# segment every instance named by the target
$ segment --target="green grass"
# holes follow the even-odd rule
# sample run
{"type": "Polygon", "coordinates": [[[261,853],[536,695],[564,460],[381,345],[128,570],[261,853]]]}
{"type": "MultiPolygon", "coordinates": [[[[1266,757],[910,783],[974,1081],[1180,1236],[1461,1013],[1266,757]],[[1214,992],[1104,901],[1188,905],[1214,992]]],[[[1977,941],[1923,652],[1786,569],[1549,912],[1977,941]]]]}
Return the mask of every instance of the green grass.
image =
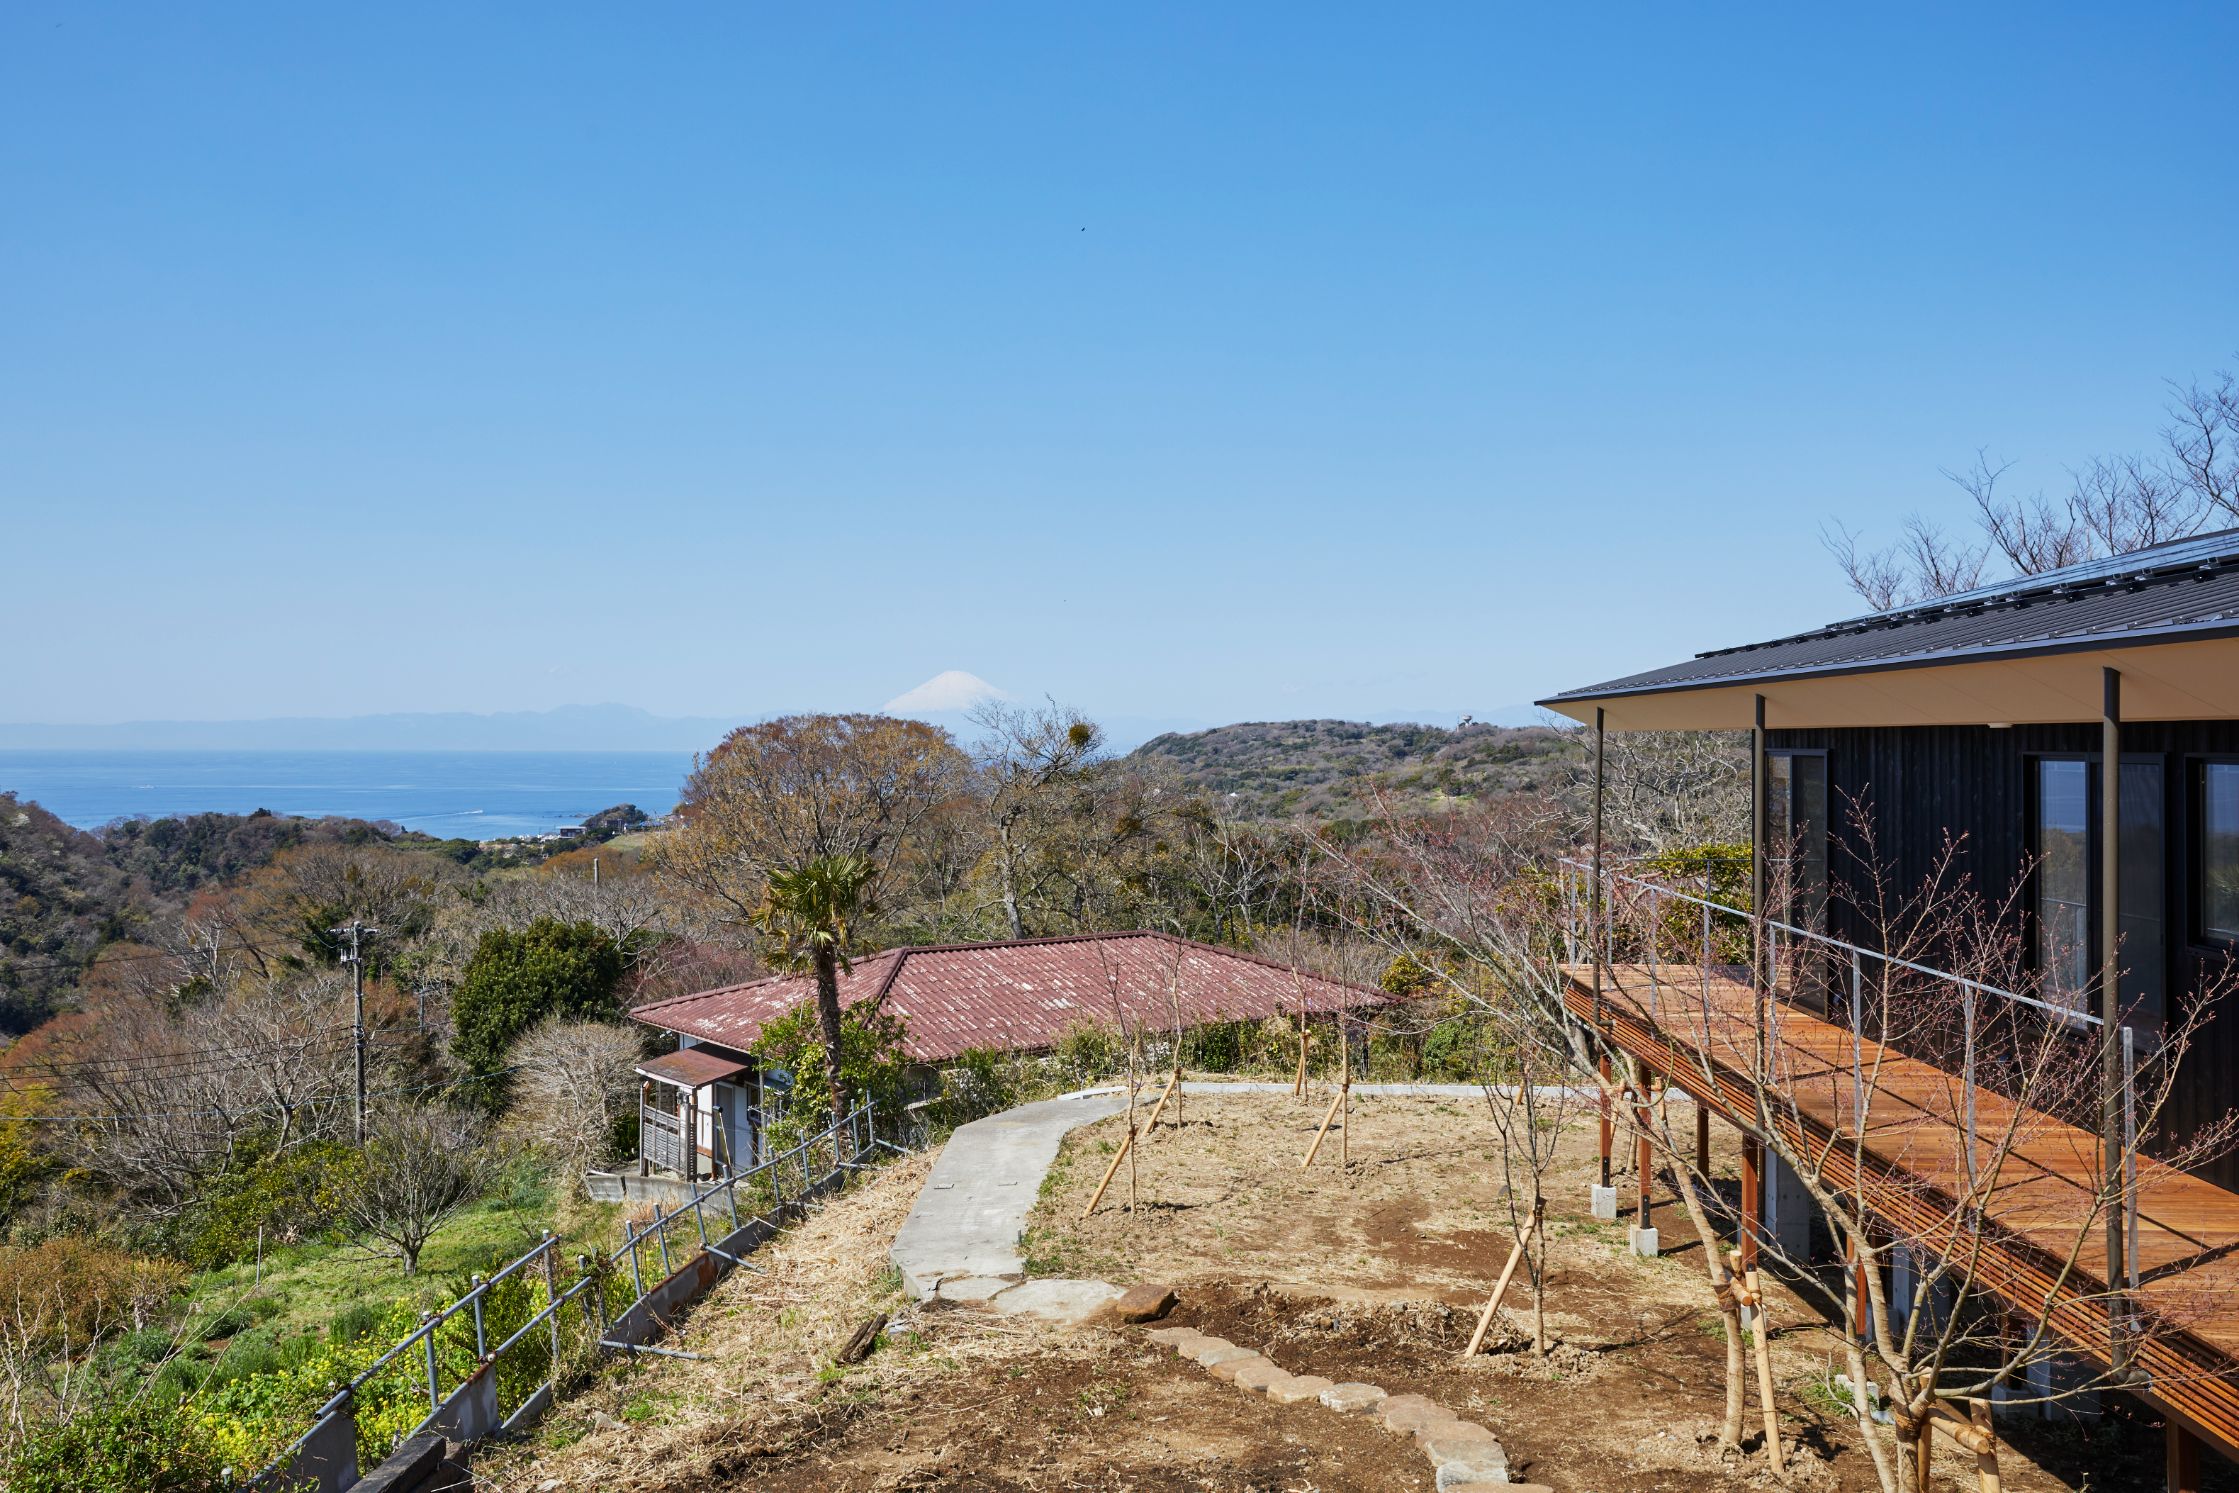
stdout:
{"type": "MultiPolygon", "coordinates": [[[[260,1271],[253,1261],[197,1274],[190,1286],[190,1298],[202,1313],[215,1313],[253,1298],[251,1310],[275,1341],[305,1331],[322,1331],[350,1307],[409,1299],[431,1307],[451,1300],[453,1279],[470,1271],[485,1271],[527,1250],[556,1222],[550,1188],[529,1184],[511,1188],[464,1211],[439,1230],[422,1253],[418,1273],[407,1278],[395,1255],[376,1255],[360,1244],[309,1242],[268,1249],[260,1271]]],[[[563,1232],[571,1253],[611,1251],[620,1241],[618,1205],[576,1205],[563,1232]]]]}

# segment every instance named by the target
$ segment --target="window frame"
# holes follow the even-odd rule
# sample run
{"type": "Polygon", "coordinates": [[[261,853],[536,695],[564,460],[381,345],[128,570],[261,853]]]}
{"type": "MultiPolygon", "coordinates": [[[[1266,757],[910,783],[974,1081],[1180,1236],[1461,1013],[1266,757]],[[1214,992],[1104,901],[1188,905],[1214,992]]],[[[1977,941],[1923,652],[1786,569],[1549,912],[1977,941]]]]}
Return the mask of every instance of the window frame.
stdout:
{"type": "Polygon", "coordinates": [[[2204,829],[2207,769],[2212,766],[2239,767],[2239,753],[2210,753],[2188,753],[2184,759],[2183,833],[2185,842],[2182,863],[2185,880],[2184,910],[2186,946],[2192,950],[2227,953],[2239,952],[2239,937],[2229,938],[2213,935],[2207,930],[2205,901],[2207,836],[2204,829]]]}
{"type": "MultiPolygon", "coordinates": [[[[2086,961],[2093,970],[2098,966],[2099,933],[2097,912],[2102,903],[2099,858],[2095,852],[2100,832],[2092,801],[2099,791],[2096,771],[2102,755],[2096,752],[2044,751],[2024,753],[2024,850],[2030,865],[2026,902],[2029,962],[2042,987],[2050,984],[2043,957],[2042,915],[2044,862],[2042,765],[2053,762],[2081,764],[2085,769],[2086,961]]],[[[2060,1011],[2062,1022],[2079,1031],[2089,1025],[2089,980],[2073,1004],[2044,987],[2039,989],[2037,997],[2060,1011]]]]}

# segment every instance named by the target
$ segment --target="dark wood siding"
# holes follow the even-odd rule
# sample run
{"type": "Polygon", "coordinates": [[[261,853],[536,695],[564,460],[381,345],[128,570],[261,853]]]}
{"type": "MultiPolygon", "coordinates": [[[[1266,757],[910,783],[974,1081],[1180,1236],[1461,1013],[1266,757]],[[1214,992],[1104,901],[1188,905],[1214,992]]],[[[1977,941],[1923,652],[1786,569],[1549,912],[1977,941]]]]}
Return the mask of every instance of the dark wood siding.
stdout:
{"type": "MultiPolygon", "coordinates": [[[[2056,726],[1889,728],[1770,732],[1768,748],[1823,749],[1828,757],[1830,877],[1837,887],[1830,931],[1866,945],[1876,941],[1846,904],[1869,856],[1900,889],[1917,889],[1933,871],[1949,840],[1974,890],[1995,902],[2012,888],[2028,861],[2029,770],[2035,756],[2096,754],[2101,730],[2095,723],[2056,726]]],[[[2198,1008],[2199,993],[2228,956],[2192,942],[2188,909],[2189,760],[2196,755],[2239,754],[2239,721],[2129,724],[2123,731],[2124,756],[2156,755],[2164,758],[2168,965],[2165,986],[2172,1018],[2198,1008]]],[[[2190,1135],[2219,1120],[2239,1097],[2239,1001],[2226,1000],[2197,1033],[2178,1077],[2163,1129],[2190,1135]]],[[[2239,1191],[2239,1156],[2226,1156],[2202,1171],[2219,1186],[2239,1191]]]]}

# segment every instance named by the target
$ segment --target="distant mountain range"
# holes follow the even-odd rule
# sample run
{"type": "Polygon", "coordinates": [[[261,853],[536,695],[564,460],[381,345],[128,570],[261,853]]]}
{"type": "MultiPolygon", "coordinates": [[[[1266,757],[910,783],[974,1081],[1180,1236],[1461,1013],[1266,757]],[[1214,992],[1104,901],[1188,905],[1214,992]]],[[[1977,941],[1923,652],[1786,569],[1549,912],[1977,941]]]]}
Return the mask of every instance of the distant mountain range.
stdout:
{"type": "MultiPolygon", "coordinates": [[[[460,712],[375,714],[347,717],[290,717],[228,721],[139,721],[104,724],[0,724],[0,750],[169,751],[707,751],[737,726],[768,716],[666,717],[623,704],[566,705],[550,710],[483,714],[460,712]]],[[[1097,716],[1113,749],[1124,753],[1162,735],[1207,730],[1209,721],[1177,717],[1097,716]]],[[[910,703],[906,697],[890,703],[889,710],[941,726],[968,743],[975,734],[964,709],[892,709],[910,703]]],[[[1412,723],[1451,729],[1464,718],[1456,712],[1427,711],[1377,714],[1368,724],[1412,723]]],[[[1528,707],[1512,707],[1478,718],[1478,724],[1526,724],[1538,718],[1528,707]]],[[[953,704],[953,700],[934,696],[928,703],[953,704]]]]}
{"type": "Polygon", "coordinates": [[[291,717],[235,721],[141,721],[99,725],[0,724],[0,749],[282,751],[309,750],[388,751],[705,751],[746,718],[662,717],[635,707],[607,704],[558,707],[553,710],[483,714],[463,712],[379,714],[348,717],[291,717]]]}
{"type": "Polygon", "coordinates": [[[1582,755],[1582,732],[1539,725],[1518,727],[1478,723],[1455,728],[1426,723],[1367,723],[1332,720],[1297,720],[1240,724],[1156,737],[1133,751],[1133,758],[1165,766],[1189,787],[1209,795],[1246,819],[1322,818],[1375,812],[1379,793],[1406,808],[1430,807],[1448,801],[1559,785],[1582,755]]]}

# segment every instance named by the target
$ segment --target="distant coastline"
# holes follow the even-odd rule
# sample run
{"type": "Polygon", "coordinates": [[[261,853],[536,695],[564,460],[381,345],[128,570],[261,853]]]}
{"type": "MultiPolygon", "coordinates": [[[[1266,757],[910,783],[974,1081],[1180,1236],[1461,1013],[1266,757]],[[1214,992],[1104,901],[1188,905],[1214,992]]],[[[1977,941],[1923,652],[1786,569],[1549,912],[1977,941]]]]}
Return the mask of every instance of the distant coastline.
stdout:
{"type": "Polygon", "coordinates": [[[691,751],[508,750],[299,750],[0,749],[0,792],[35,801],[71,825],[88,830],[120,818],[160,818],[200,812],[251,813],[258,809],[307,817],[336,815],[391,823],[438,837],[485,840],[544,833],[616,804],[631,803],[656,817],[672,810],[693,760],[691,751]]]}

